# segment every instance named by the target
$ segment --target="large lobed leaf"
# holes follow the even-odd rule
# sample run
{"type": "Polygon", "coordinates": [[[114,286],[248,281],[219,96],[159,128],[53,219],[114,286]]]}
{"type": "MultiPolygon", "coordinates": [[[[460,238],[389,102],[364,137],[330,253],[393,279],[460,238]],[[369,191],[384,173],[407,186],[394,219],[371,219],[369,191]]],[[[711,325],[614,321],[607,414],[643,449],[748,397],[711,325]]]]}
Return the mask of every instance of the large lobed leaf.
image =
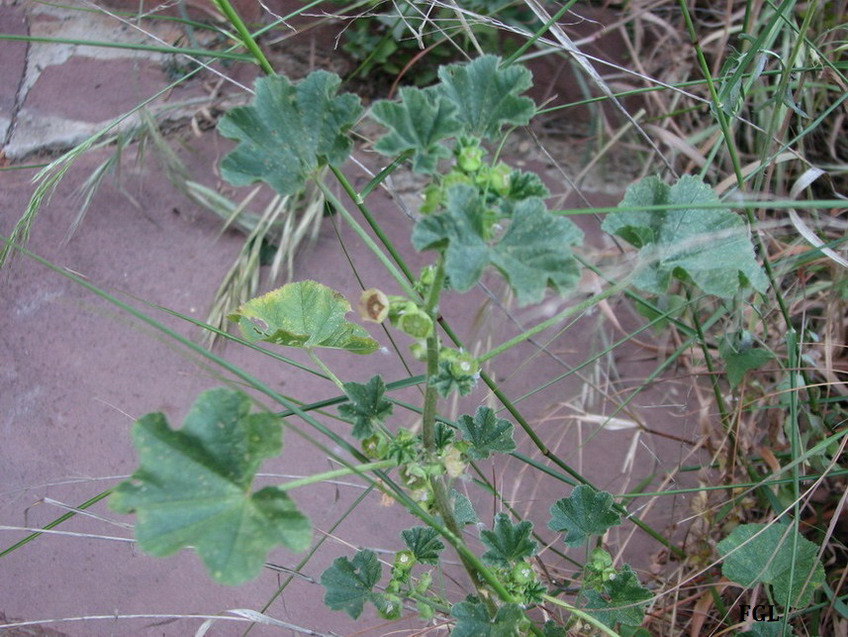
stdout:
{"type": "Polygon", "coordinates": [[[476,189],[461,183],[450,188],[447,194],[447,205],[444,213],[425,217],[418,222],[413,230],[412,241],[417,250],[445,249],[446,269],[452,288],[462,291],[470,289],[479,279],[487,265],[494,265],[504,276],[516,294],[519,305],[524,306],[541,301],[548,284],[562,294],[575,288],[579,280],[579,269],[569,247],[582,241],[583,234],[570,220],[552,215],[539,198],[531,197],[515,204],[509,227],[500,240],[490,244],[484,236],[484,203],[476,189]]]}
{"type": "Polygon", "coordinates": [[[725,298],[734,296],[742,286],[741,279],[763,293],[769,282],[756,260],[747,228],[740,217],[728,209],[693,208],[692,204],[712,204],[720,202],[713,190],[699,178],[684,175],[674,186],[665,185],[658,177],[649,177],[628,187],[620,208],[637,208],[656,205],[674,205],[673,209],[662,211],[628,210],[608,215],[602,226],[605,231],[618,235],[641,250],[645,263],[634,279],[634,284],[651,293],[662,294],[666,292],[673,277],[682,278],[688,277],[705,292],[725,298]]]}
{"type": "Polygon", "coordinates": [[[249,488],[263,460],[278,455],[282,448],[282,430],[277,418],[269,413],[250,414],[251,399],[241,392],[218,388],[199,395],[180,430],[171,429],[162,413],[151,413],[138,420],[133,427],[133,439],[140,456],[140,467],[129,480],[117,485],[109,504],[116,512],[137,514],[136,535],[141,549],[154,556],[166,556],[188,546],[194,546],[213,578],[224,584],[239,584],[256,576],[262,568],[267,552],[279,543],[295,551],[307,550],[311,540],[311,524],[289,497],[276,487],[267,487],[252,493],[249,488]]]}
{"type": "Polygon", "coordinates": [[[773,587],[774,600],[783,607],[803,608],[811,602],[814,591],[825,582],[825,572],[818,555],[818,546],[805,538],[792,528],[782,524],[745,524],[739,526],[717,545],[718,551],[725,559],[722,569],[724,576],[745,587],[751,587],[760,582],[769,584],[773,587]]]}
{"type": "Polygon", "coordinates": [[[238,324],[245,339],[252,342],[262,341],[285,346],[305,348],[320,347],[346,350],[358,354],[371,354],[379,348],[379,344],[371,338],[364,328],[348,321],[343,317],[352,310],[349,302],[337,291],[314,281],[302,281],[288,284],[264,295],[250,300],[227,317],[238,324]]]}
{"type": "Polygon", "coordinates": [[[282,195],[293,195],[300,191],[308,177],[323,164],[341,164],[348,157],[352,144],[346,133],[363,112],[358,97],[352,94],[336,95],[340,80],[337,75],[323,71],[314,71],[296,85],[280,75],[261,78],[256,82],[256,94],[252,105],[233,108],[220,122],[218,128],[222,135],[238,140],[240,144],[220,163],[222,176],[237,187],[261,180],[268,183],[282,195]]]}

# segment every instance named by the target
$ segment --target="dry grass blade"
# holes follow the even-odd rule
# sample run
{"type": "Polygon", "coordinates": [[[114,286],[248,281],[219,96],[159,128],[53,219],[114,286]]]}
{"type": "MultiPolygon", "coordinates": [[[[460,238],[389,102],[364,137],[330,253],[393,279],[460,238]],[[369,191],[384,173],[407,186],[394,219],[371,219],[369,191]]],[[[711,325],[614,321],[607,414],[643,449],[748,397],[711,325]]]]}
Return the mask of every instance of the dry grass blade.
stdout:
{"type": "MultiPolygon", "coordinates": [[[[260,268],[267,264],[271,266],[267,282],[272,285],[284,273],[290,280],[294,266],[294,255],[303,244],[314,241],[320,228],[324,210],[324,198],[320,191],[311,185],[297,197],[275,196],[259,215],[247,208],[261,188],[253,189],[239,204],[196,182],[188,181],[185,185],[187,195],[195,202],[213,212],[224,220],[222,231],[232,225],[248,235],[239,254],[216,291],[206,322],[216,328],[226,331],[227,315],[258,292],[260,284],[260,268]],[[273,257],[267,258],[267,247],[274,245],[273,257]]],[[[217,342],[216,332],[206,332],[202,341],[210,348],[217,342]]]]}

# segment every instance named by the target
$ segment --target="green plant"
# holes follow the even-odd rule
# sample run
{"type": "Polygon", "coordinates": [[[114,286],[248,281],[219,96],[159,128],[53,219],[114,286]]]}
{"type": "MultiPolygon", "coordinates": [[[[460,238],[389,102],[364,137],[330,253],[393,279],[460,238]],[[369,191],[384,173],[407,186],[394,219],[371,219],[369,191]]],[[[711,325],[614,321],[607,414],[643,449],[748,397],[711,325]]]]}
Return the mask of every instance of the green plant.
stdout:
{"type": "Polygon", "coordinates": [[[510,53],[517,49],[517,45],[505,39],[494,21],[534,31],[539,25],[532,12],[525,6],[512,0],[473,0],[454,7],[429,5],[425,3],[407,1],[390,3],[383,0],[368,1],[344,29],[342,48],[359,63],[353,76],[373,78],[383,76],[396,82],[407,76],[407,83],[424,86],[434,81],[439,66],[456,58],[466,51],[482,51],[510,53]]]}
{"type": "MultiPolygon", "coordinates": [[[[439,84],[426,89],[404,89],[399,102],[378,102],[371,110],[387,132],[374,147],[391,158],[410,157],[413,168],[430,177],[424,212],[411,233],[415,249],[436,253],[435,263],[413,280],[402,260],[393,263],[377,244],[369,243],[406,295],[390,297],[374,289],[365,291],[365,317],[386,320],[413,339],[412,351],[426,362],[425,391],[420,433],[391,426],[393,408],[379,374],[366,384],[340,381],[318,355],[319,348],[338,348],[357,354],[372,354],[379,346],[362,328],[344,318],[352,306],[336,292],[312,280],[293,283],[246,303],[229,317],[238,324],[245,341],[302,348],[348,400],[339,407],[362,451],[344,442],[351,455],[344,468],[243,496],[261,459],[279,451],[279,440],[256,428],[273,426],[272,415],[246,416],[242,394],[213,394],[241,404],[238,420],[211,406],[205,418],[190,416],[181,432],[170,432],[160,415],[147,416],[137,424],[136,442],[143,459],[142,468],[112,496],[114,509],[138,513],[141,548],[160,555],[186,545],[197,546],[214,579],[235,583],[256,572],[267,549],[277,541],[296,549],[308,545],[308,521],[286,494],[295,487],[351,472],[362,475],[425,524],[403,532],[404,549],[395,554],[389,582],[380,588],[383,567],[371,549],[337,559],[321,578],[327,606],[358,618],[368,602],[387,620],[399,617],[406,602],[413,602],[423,621],[446,611],[455,620],[454,635],[555,634],[584,620],[605,630],[636,630],[653,595],[628,564],[616,569],[611,556],[598,545],[585,566],[576,606],[553,597],[531,562],[539,551],[532,522],[501,513],[478,534],[485,551],[473,551],[463,527],[478,518],[453,487],[479,461],[516,450],[513,424],[485,407],[451,422],[439,414],[438,397],[469,393],[480,379],[479,360],[444,345],[437,327],[443,290],[466,291],[474,286],[489,266],[500,272],[521,306],[541,302],[548,288],[565,295],[576,288],[581,268],[568,247],[581,244],[582,234],[568,218],[552,214],[543,201],[547,191],[536,176],[487,159],[485,139],[500,140],[505,126],[527,124],[534,113],[533,102],[520,94],[531,85],[530,72],[487,55],[468,64],[441,67],[439,84]],[[437,566],[447,543],[455,549],[477,593],[462,602],[445,599],[433,586],[433,572],[416,568],[437,566]],[[228,476],[226,487],[198,477],[190,490],[171,461],[172,449],[201,458],[244,458],[250,465],[219,466],[214,474],[228,476]],[[528,609],[554,602],[573,611],[563,626],[537,624],[528,609]],[[151,446],[148,422],[154,422],[165,451],[151,446]],[[237,523],[218,511],[225,506],[242,520],[237,523]],[[178,514],[167,515],[175,500],[182,505],[178,514]],[[170,485],[161,472],[180,477],[170,485]]],[[[670,187],[651,177],[629,188],[620,212],[609,215],[603,226],[642,250],[633,275],[611,291],[629,284],[661,296],[675,278],[707,294],[739,299],[768,286],[742,220],[719,204],[712,190],[697,178],[685,177],[670,187]],[[722,254],[703,240],[711,233],[722,238],[722,254]],[[661,213],[639,212],[660,206],[661,213]]],[[[368,219],[366,197],[354,191],[338,167],[351,150],[345,134],[360,112],[355,96],[337,93],[338,79],[320,70],[295,85],[278,75],[258,80],[254,103],[229,112],[219,130],[241,142],[222,162],[223,175],[238,185],[265,180],[284,195],[294,194],[327,166],[368,219]]],[[[577,548],[621,522],[627,511],[608,494],[582,481],[569,496],[552,505],[549,528],[566,532],[565,544],[577,548]]],[[[804,598],[777,598],[783,606],[806,606],[823,576],[818,562],[804,598]]],[[[365,240],[367,234],[322,181],[316,182],[328,200],[365,240]]],[[[732,564],[743,551],[726,543],[728,577],[739,578],[732,564]]],[[[590,299],[592,305],[607,297],[609,290],[590,299]]],[[[569,307],[557,319],[575,312],[569,307]]]]}
{"type": "MultiPolygon", "coordinates": [[[[133,479],[118,486],[111,506],[122,512],[136,512],[140,547],[159,556],[193,545],[217,581],[236,584],[258,574],[268,550],[279,544],[301,551],[310,542],[309,505],[298,504],[289,491],[351,474],[403,505],[417,521],[400,535],[386,578],[378,552],[366,548],[337,559],[320,577],[328,607],[359,617],[370,604],[388,620],[408,611],[452,626],[453,635],[545,634],[598,631],[607,634],[678,634],[689,609],[725,633],[736,628],[733,605],[751,589],[786,612],[774,635],[800,627],[823,635],[847,615],[839,567],[845,555],[829,520],[839,495],[816,510],[809,487],[844,480],[845,399],[826,390],[839,382],[831,364],[819,365],[808,343],[832,337],[816,320],[839,323],[845,283],[828,260],[845,240],[835,235],[803,254],[798,238],[770,234],[755,222],[754,210],[839,208],[839,201],[772,199],[759,176],[788,160],[768,155],[770,144],[801,148],[778,132],[797,131],[802,141],[816,129],[795,98],[810,67],[796,64],[798,50],[822,59],[838,86],[845,66],[821,50],[840,18],[789,2],[755,12],[747,2],[742,30],[751,34],[721,72],[709,73],[710,57],[697,57],[706,80],[675,85],[673,93],[706,87],[710,110],[701,177],[648,177],[630,186],[619,208],[589,210],[607,216],[602,227],[634,247],[626,276],[593,255],[568,215],[585,211],[550,210],[547,189],[537,174],[512,168],[502,155],[504,136],[536,115],[536,106],[521,93],[531,85],[528,72],[490,56],[440,69],[436,86],[399,91],[400,100],[376,102],[367,114],[387,130],[374,144],[392,163],[358,191],[340,169],[353,147],[347,135],[363,111],[356,96],[338,93],[338,78],[320,71],[297,83],[272,74],[260,81],[255,102],[230,112],[220,129],[241,143],[221,166],[225,176],[242,185],[265,179],[285,197],[299,197],[304,187],[313,187],[379,258],[399,295],[366,289],[360,304],[362,317],[382,323],[392,336],[409,337],[412,356],[426,363],[426,374],[388,381],[376,374],[367,383],[343,382],[321,358],[322,347],[365,355],[380,347],[361,327],[345,318],[352,305],[317,281],[298,281],[259,298],[227,306],[247,346],[267,343],[304,349],[321,376],[339,388],[332,397],[305,405],[280,394],[248,374],[184,341],[285,410],[250,414],[250,400],[242,391],[214,390],[201,395],[182,429],[173,431],[162,414],[148,414],[133,426],[141,462],[133,479]],[[616,416],[674,363],[706,380],[691,384],[708,418],[703,444],[714,457],[679,471],[702,471],[700,486],[648,492],[651,476],[627,493],[614,495],[591,486],[526,418],[494,378],[489,366],[512,347],[624,293],[650,322],[603,349],[606,355],[651,326],[669,336],[672,351],[601,422],[651,428],[616,416]],[[474,288],[486,271],[497,271],[520,306],[535,307],[548,293],[573,294],[586,269],[601,274],[610,286],[480,354],[459,339],[440,311],[451,293],[474,288]],[[406,161],[428,181],[411,239],[416,248],[436,256],[416,277],[371,214],[368,196],[406,161]],[[281,452],[280,420],[297,417],[334,445],[320,450],[343,467],[254,491],[253,482],[262,462],[281,452]],[[523,519],[478,463],[501,454],[568,485],[571,494],[552,503],[549,518],[523,519]],[[632,523],[663,544],[668,555],[680,561],[681,578],[651,579],[614,559],[605,543],[607,532],[632,523]],[[670,531],[654,530],[638,517],[636,498],[692,495],[697,519],[684,546],[676,544],[670,531]],[[486,407],[449,419],[444,398],[472,392],[483,381],[508,414],[486,407]],[[449,597],[439,585],[454,550],[474,590],[468,598],[449,597]],[[777,74],[760,65],[777,32],[785,38],[786,64],[777,74]],[[489,519],[479,515],[463,490],[492,495],[500,512],[489,519]],[[368,224],[377,241],[324,182],[330,173],[368,224]],[[423,408],[396,399],[395,389],[423,384],[423,408]],[[343,436],[325,425],[333,404],[350,431],[343,436]],[[753,130],[760,162],[750,167],[740,163],[753,130]],[[567,580],[550,574],[551,566],[574,557],[579,552],[567,580]],[[420,427],[398,427],[400,409],[420,414],[420,427]],[[720,561],[732,595],[711,567],[720,561]],[[524,454],[524,445],[536,446],[544,462],[524,454]],[[765,112],[759,128],[742,119],[765,112]],[[703,178],[717,182],[727,171],[735,174],[712,189],[703,178]],[[544,536],[545,528],[563,535],[561,543],[544,536]],[[764,442],[757,429],[765,422],[772,428],[764,442]],[[720,198],[735,178],[737,193],[720,198]],[[676,597],[688,585],[693,595],[676,597]]],[[[267,73],[272,67],[230,6],[233,29],[267,73]]],[[[794,199],[821,175],[810,166],[791,190],[794,199]]],[[[698,16],[680,2],[699,55],[698,16]]]]}

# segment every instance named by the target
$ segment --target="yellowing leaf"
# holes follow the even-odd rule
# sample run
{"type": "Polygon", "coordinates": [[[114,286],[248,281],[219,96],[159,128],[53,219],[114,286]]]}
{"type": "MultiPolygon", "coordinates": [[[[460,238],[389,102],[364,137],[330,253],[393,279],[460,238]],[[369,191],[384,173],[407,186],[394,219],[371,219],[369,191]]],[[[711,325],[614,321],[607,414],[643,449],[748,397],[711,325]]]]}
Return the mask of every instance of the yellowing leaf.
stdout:
{"type": "Polygon", "coordinates": [[[237,322],[245,339],[252,342],[262,341],[285,346],[304,348],[318,347],[340,349],[359,354],[369,354],[379,349],[379,344],[370,337],[364,328],[348,321],[344,317],[351,309],[349,302],[339,293],[324,285],[313,281],[303,281],[288,284],[263,296],[250,300],[227,318],[237,322]]]}

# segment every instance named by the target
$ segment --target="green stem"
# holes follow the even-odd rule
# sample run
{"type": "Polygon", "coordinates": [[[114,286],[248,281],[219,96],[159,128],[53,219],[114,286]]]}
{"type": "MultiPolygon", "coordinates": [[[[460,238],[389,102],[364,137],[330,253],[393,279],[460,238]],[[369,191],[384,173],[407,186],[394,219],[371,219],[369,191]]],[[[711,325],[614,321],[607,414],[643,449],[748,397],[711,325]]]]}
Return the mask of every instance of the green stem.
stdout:
{"type": "MultiPolygon", "coordinates": [[[[69,511],[42,527],[43,530],[50,530],[76,515],[78,510],[85,510],[112,494],[112,489],[108,489],[94,496],[71,511],[69,511]]],[[[41,532],[36,531],[24,537],[24,538],[0,552],[0,559],[40,536],[41,532]]]]}
{"type": "Polygon", "coordinates": [[[168,54],[227,59],[247,62],[251,61],[251,57],[243,54],[226,51],[222,51],[150,45],[135,43],[81,40],[69,38],[43,37],[6,34],[0,34],[0,41],[12,41],[35,42],[59,44],[70,44],[78,46],[85,46],[154,52],[168,54]]]}
{"type": "MultiPolygon", "coordinates": [[[[388,251],[409,282],[414,281],[415,277],[382,228],[376,221],[370,211],[364,203],[363,196],[356,192],[352,185],[345,175],[336,167],[330,165],[330,168],[342,187],[357,207],[360,212],[369,224],[369,226],[388,251]]],[[[411,295],[408,291],[409,298],[417,298],[418,295],[413,291],[411,295]]]]}
{"type": "Polygon", "coordinates": [[[588,623],[605,634],[611,637],[620,637],[620,634],[616,632],[586,612],[550,595],[543,595],[543,599],[548,602],[564,608],[580,619],[588,623]]]}
{"type": "Polygon", "coordinates": [[[679,0],[687,30],[694,47],[698,61],[705,78],[712,102],[713,110],[722,132],[726,144],[737,181],[741,189],[744,183],[744,178],[741,164],[736,147],[731,127],[718,95],[706,57],[698,41],[697,33],[691,18],[686,0],[679,0]]]}
{"type": "MultiPolygon", "coordinates": [[[[422,437],[425,449],[429,455],[434,455],[436,451],[435,432],[435,423],[437,412],[438,395],[436,389],[429,381],[438,374],[439,344],[438,336],[434,328],[432,335],[426,340],[427,350],[427,383],[425,393],[422,420],[422,437]]],[[[444,261],[444,256],[440,255],[433,284],[429,293],[425,310],[435,323],[437,316],[436,310],[445,278],[444,261]]],[[[442,512],[444,520],[448,521],[448,516],[442,512]]],[[[453,517],[452,512],[448,511],[451,518],[453,517]]]]}
{"type": "Polygon", "coordinates": [[[345,467],[301,478],[278,486],[277,489],[281,491],[287,491],[312,484],[353,474],[361,475],[367,472],[372,471],[390,468],[397,465],[396,461],[392,459],[387,459],[358,465],[345,467]]]}
{"type": "Polygon", "coordinates": [[[215,4],[222,12],[234,27],[239,35],[239,39],[252,55],[266,74],[270,75],[274,75],[275,71],[240,16],[228,0],[214,0],[215,4]]]}
{"type": "Polygon", "coordinates": [[[345,391],[343,382],[328,368],[318,356],[311,347],[307,347],[305,350],[310,358],[326,375],[332,382],[344,392],[345,391]]]}
{"type": "MultiPolygon", "coordinates": [[[[364,202],[364,199],[401,165],[412,155],[412,151],[405,151],[394,160],[391,164],[380,171],[365,187],[362,191],[350,197],[356,202],[364,202]]],[[[349,195],[353,190],[352,186],[343,174],[339,173],[345,178],[339,182],[344,186],[346,182],[350,186],[350,190],[346,189],[349,195]]]]}
{"type": "MultiPolygon", "coordinates": [[[[411,278],[405,277],[385,254],[345,207],[323,182],[316,180],[316,184],[325,196],[327,200],[352,228],[369,249],[373,252],[387,270],[395,279],[403,289],[405,294],[411,298],[417,298],[418,294],[410,284],[411,278]]],[[[331,166],[331,170],[336,174],[336,169],[331,166]]],[[[381,240],[386,244],[381,236],[381,240]]]]}
{"type": "Polygon", "coordinates": [[[576,0],[570,0],[534,33],[532,37],[528,38],[526,42],[503,62],[504,67],[511,65],[526,51],[555,23],[578,1],[576,0]]]}
{"type": "MultiPolygon", "coordinates": [[[[438,400],[438,391],[429,381],[438,374],[439,364],[439,341],[437,333],[433,329],[433,334],[427,338],[427,380],[422,417],[422,438],[425,451],[428,457],[434,458],[437,452],[435,430],[438,400]]],[[[448,530],[460,540],[462,533],[454,515],[443,476],[433,476],[430,480],[436,507],[448,530]]],[[[439,299],[445,280],[444,255],[440,254],[437,265],[435,277],[427,298],[425,309],[435,324],[439,299]]],[[[459,552],[460,559],[479,594],[480,599],[484,601],[493,615],[496,609],[490,597],[481,590],[482,577],[476,564],[468,558],[463,552],[459,552]]],[[[503,592],[508,596],[503,598],[508,601],[511,597],[504,588],[503,592]]]]}
{"type": "Polygon", "coordinates": [[[481,364],[501,354],[515,346],[531,338],[537,334],[553,326],[574,315],[582,312],[596,305],[602,301],[624,290],[630,283],[630,278],[626,277],[599,294],[591,297],[582,302],[564,309],[563,311],[547,320],[542,322],[484,354],[478,360],[481,364]]]}

